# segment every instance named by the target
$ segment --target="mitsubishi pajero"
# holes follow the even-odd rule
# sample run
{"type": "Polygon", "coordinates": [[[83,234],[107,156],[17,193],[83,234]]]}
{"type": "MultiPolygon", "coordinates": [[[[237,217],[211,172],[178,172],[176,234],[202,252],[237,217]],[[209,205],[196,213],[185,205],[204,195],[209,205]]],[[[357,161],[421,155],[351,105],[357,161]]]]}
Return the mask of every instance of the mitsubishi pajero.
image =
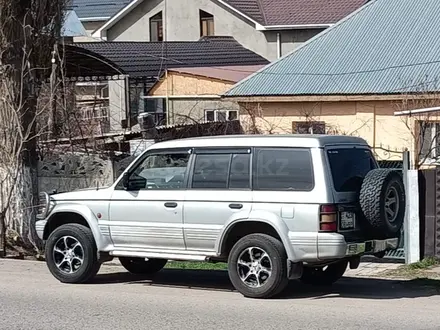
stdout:
{"type": "Polygon", "coordinates": [[[193,138],[156,143],[150,147],[132,163],[112,186],[50,195],[43,192],[36,228],[38,234],[45,242],[45,255],[48,268],[55,278],[64,283],[81,283],[92,280],[103,263],[117,257],[128,271],[139,274],[153,274],[160,271],[169,260],[179,260],[209,262],[227,262],[230,280],[236,289],[246,297],[269,298],[283,292],[290,278],[314,285],[330,284],[341,278],[348,267],[357,268],[363,254],[382,255],[385,251],[397,248],[405,211],[405,192],[401,173],[396,171],[380,169],[366,141],[357,137],[320,135],[240,135],[193,138]]]}

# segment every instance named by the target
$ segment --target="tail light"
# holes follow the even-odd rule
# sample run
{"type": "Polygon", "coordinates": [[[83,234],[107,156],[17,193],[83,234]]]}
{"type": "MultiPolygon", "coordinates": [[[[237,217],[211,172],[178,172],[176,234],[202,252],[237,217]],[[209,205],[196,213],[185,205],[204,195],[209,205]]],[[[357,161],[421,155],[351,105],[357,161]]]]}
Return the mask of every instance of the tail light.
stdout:
{"type": "Polygon", "coordinates": [[[337,207],[334,205],[321,205],[320,210],[320,231],[325,232],[336,232],[337,230],[337,207]]]}

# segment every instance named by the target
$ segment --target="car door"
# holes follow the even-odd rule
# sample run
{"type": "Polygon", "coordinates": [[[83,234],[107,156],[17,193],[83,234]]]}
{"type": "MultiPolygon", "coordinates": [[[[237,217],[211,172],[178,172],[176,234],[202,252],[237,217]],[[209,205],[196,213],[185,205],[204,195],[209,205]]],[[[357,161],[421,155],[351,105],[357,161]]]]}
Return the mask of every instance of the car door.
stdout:
{"type": "Polygon", "coordinates": [[[150,150],[142,157],[137,162],[128,172],[125,187],[122,181],[118,184],[111,198],[109,214],[110,218],[110,233],[116,248],[139,249],[184,250],[185,246],[183,234],[183,204],[187,171],[190,154],[189,149],[180,149],[176,150],[150,150]]]}
{"type": "Polygon", "coordinates": [[[215,251],[215,243],[222,229],[231,218],[247,218],[250,213],[252,205],[252,193],[250,187],[250,148],[218,149],[205,148],[207,149],[195,149],[191,166],[192,170],[188,180],[188,189],[185,196],[184,211],[184,233],[187,250],[211,252],[215,251]]]}

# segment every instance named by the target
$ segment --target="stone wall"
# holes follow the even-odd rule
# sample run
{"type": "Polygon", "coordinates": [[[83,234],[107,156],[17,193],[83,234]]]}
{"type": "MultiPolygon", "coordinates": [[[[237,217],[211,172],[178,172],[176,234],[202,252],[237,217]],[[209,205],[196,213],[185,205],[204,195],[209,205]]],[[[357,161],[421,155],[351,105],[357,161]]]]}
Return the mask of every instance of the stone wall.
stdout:
{"type": "Polygon", "coordinates": [[[64,154],[62,155],[50,156],[39,162],[38,172],[39,174],[39,190],[44,191],[51,192],[55,190],[59,192],[70,191],[92,187],[111,185],[115,179],[128,165],[131,161],[133,157],[129,157],[114,161],[107,157],[107,158],[96,155],[72,154],[64,154]]]}

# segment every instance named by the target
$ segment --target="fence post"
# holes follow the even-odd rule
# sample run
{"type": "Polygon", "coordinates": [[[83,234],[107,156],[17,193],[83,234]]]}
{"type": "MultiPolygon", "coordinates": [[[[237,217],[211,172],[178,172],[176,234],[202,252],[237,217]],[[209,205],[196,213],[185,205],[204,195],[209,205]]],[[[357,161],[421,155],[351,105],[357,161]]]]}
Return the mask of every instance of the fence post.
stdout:
{"type": "Polygon", "coordinates": [[[411,264],[420,260],[420,240],[419,235],[420,231],[419,208],[419,198],[418,175],[418,169],[410,169],[410,155],[408,150],[403,153],[403,178],[405,187],[406,201],[406,209],[404,223],[404,239],[405,261],[406,264],[411,264]]]}

